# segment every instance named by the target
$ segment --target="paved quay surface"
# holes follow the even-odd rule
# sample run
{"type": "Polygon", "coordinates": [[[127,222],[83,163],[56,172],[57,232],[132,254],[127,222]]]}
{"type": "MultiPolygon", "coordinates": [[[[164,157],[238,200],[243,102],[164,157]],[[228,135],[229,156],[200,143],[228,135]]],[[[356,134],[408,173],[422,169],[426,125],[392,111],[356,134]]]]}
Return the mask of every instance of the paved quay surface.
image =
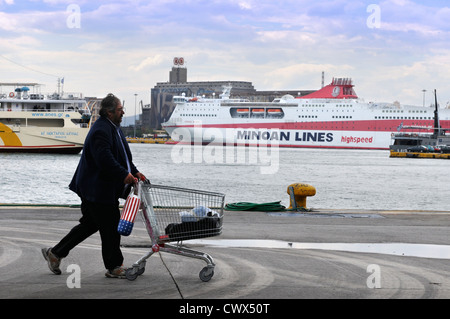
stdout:
{"type": "MultiPolygon", "coordinates": [[[[217,237],[185,242],[187,246],[208,253],[214,258],[216,265],[214,277],[206,283],[199,279],[199,272],[205,265],[204,261],[170,254],[156,254],[148,259],[145,273],[134,281],[106,278],[100,252],[100,238],[97,233],[74,249],[61,265],[62,275],[57,276],[50,272],[41,254],[41,248],[54,245],[76,224],[80,216],[79,208],[55,207],[16,207],[2,206],[0,212],[0,298],[27,299],[79,298],[96,299],[218,299],[225,300],[314,299],[434,298],[450,298],[450,212],[321,210],[301,214],[225,211],[223,234],[217,237]],[[80,272],[79,280],[74,279],[78,268],[80,272]],[[79,282],[80,288],[70,288],[79,282]]],[[[148,251],[149,237],[138,216],[133,233],[122,240],[125,266],[130,266],[148,251]]]]}

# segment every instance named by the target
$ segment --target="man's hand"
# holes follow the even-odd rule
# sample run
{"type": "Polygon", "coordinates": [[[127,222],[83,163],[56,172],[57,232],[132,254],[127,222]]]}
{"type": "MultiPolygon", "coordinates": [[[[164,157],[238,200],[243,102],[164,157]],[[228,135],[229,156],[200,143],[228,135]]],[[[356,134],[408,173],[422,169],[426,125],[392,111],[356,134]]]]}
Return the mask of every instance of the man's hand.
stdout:
{"type": "Polygon", "coordinates": [[[136,184],[138,181],[138,179],[134,177],[131,173],[129,173],[124,180],[124,184],[136,184]]]}
{"type": "Polygon", "coordinates": [[[141,181],[143,181],[143,182],[147,180],[147,179],[142,173],[138,172],[135,176],[141,181]]]}

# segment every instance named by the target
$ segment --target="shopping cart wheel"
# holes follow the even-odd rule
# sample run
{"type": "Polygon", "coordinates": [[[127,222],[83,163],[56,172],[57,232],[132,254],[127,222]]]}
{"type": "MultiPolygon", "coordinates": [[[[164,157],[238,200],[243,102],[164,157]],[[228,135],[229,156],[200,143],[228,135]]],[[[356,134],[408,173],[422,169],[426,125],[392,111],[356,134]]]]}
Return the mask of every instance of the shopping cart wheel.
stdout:
{"type": "Polygon", "coordinates": [[[214,268],[212,267],[205,267],[200,271],[199,275],[200,279],[204,282],[208,282],[213,277],[214,273],[214,268]]]}
{"type": "Polygon", "coordinates": [[[126,270],[126,278],[131,281],[133,281],[139,276],[137,272],[136,272],[134,268],[130,268],[126,270]]]}
{"type": "Polygon", "coordinates": [[[133,265],[133,267],[127,269],[126,272],[126,278],[131,281],[135,280],[138,276],[142,275],[145,271],[145,267],[146,263],[145,262],[141,262],[141,263],[137,265],[133,265]]]}
{"type": "Polygon", "coordinates": [[[139,276],[143,274],[145,271],[145,267],[140,268],[137,272],[138,277],[139,276]]]}

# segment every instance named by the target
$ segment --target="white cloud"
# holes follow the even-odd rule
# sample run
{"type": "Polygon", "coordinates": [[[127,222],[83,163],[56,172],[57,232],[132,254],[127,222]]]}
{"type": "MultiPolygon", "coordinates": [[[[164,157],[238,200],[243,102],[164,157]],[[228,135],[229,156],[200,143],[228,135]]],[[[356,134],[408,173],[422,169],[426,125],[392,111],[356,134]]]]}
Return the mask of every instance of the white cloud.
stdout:
{"type": "Polygon", "coordinates": [[[416,23],[397,23],[383,22],[382,27],[383,31],[391,31],[408,33],[409,32],[413,32],[422,36],[429,37],[433,37],[441,35],[442,31],[434,27],[416,23]]]}
{"type": "Polygon", "coordinates": [[[327,82],[331,82],[331,77],[346,77],[346,75],[354,69],[351,65],[318,64],[308,63],[299,63],[277,68],[268,71],[265,75],[265,85],[274,89],[316,89],[320,88],[322,71],[326,74],[328,79],[327,82]]]}
{"type": "Polygon", "coordinates": [[[150,67],[159,65],[165,61],[165,59],[162,55],[158,54],[154,56],[150,56],[141,61],[137,66],[134,65],[129,67],[128,69],[133,71],[137,72],[150,67]]]}
{"type": "Polygon", "coordinates": [[[5,13],[1,12],[0,13],[0,30],[11,31],[16,31],[20,26],[19,21],[13,17],[12,17],[5,13]]]}
{"type": "Polygon", "coordinates": [[[66,16],[65,12],[60,12],[56,11],[52,12],[27,11],[22,13],[10,13],[0,12],[0,30],[8,31],[12,34],[21,34],[28,33],[39,34],[51,32],[55,32],[56,30],[67,29],[66,24],[66,16]]]}
{"type": "Polygon", "coordinates": [[[305,32],[286,30],[277,30],[273,31],[264,31],[256,32],[257,36],[257,40],[266,43],[274,43],[272,44],[291,42],[293,46],[297,47],[301,42],[301,46],[310,45],[318,42],[319,41],[314,34],[305,32]]]}
{"type": "Polygon", "coordinates": [[[244,1],[240,1],[242,2],[238,2],[240,3],[238,4],[241,9],[246,10],[251,10],[252,8],[252,4],[249,4],[251,3],[244,1]]]}
{"type": "Polygon", "coordinates": [[[42,44],[42,42],[34,37],[23,35],[24,36],[12,37],[0,37],[0,41],[2,45],[3,52],[11,52],[16,53],[14,52],[24,50],[28,50],[31,48],[39,48],[42,44]]]}
{"type": "Polygon", "coordinates": [[[95,41],[91,41],[93,42],[86,42],[80,45],[79,48],[82,51],[92,52],[96,52],[99,54],[106,51],[109,47],[111,44],[111,43],[95,41]]]}

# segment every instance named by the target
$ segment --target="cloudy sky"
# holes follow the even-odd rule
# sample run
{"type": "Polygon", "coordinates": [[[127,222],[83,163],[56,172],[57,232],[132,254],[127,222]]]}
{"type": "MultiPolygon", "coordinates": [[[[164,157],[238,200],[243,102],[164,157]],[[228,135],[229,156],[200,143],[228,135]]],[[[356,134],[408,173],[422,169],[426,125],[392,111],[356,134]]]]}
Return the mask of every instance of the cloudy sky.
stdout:
{"type": "Polygon", "coordinates": [[[325,71],[325,82],[329,83],[333,77],[350,77],[354,79],[356,93],[367,101],[399,101],[404,104],[423,105],[423,89],[427,89],[426,104],[432,103],[432,90],[437,89],[440,103],[445,106],[450,99],[450,3],[446,0],[419,1],[415,0],[326,0],[322,1],[300,0],[156,0],[152,1],[126,0],[120,1],[76,0],[0,0],[0,82],[25,81],[45,84],[47,92],[56,90],[57,77],[65,77],[65,91],[80,92],[87,96],[103,97],[111,91],[125,101],[128,115],[134,114],[135,95],[146,104],[150,102],[150,89],[158,82],[168,81],[174,57],[184,57],[188,71],[188,81],[231,80],[252,82],[257,90],[295,89],[319,89],[321,84],[321,72],[325,71]]]}

